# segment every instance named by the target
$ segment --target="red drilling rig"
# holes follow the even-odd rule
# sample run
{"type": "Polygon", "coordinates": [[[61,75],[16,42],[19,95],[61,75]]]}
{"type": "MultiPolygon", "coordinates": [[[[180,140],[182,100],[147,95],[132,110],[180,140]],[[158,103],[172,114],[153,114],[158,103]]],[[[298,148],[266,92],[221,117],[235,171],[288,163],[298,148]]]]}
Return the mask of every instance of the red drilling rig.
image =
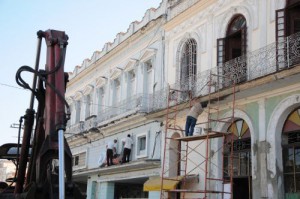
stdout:
{"type": "MultiPolygon", "coordinates": [[[[62,199],[66,198],[79,199],[85,198],[72,180],[72,155],[69,147],[64,137],[64,133],[67,121],[70,117],[69,107],[64,96],[68,79],[68,74],[64,72],[64,66],[66,50],[68,43],[68,37],[65,32],[54,30],[49,30],[45,31],[37,31],[38,40],[36,60],[34,69],[28,66],[24,66],[20,67],[16,74],[16,82],[22,87],[31,91],[30,105],[26,112],[25,116],[21,117],[24,121],[23,139],[21,144],[14,145],[18,148],[16,155],[16,176],[13,180],[15,187],[13,192],[7,191],[12,189],[5,188],[0,194],[0,198],[41,199],[62,199]],[[41,46],[44,37],[47,47],[46,65],[45,70],[40,70],[39,66],[41,46]],[[33,73],[33,80],[31,88],[21,77],[21,72],[29,72],[33,73]],[[38,102],[37,111],[34,110],[34,104],[35,98],[38,102]]],[[[20,118],[20,126],[22,121],[20,118]]]]}

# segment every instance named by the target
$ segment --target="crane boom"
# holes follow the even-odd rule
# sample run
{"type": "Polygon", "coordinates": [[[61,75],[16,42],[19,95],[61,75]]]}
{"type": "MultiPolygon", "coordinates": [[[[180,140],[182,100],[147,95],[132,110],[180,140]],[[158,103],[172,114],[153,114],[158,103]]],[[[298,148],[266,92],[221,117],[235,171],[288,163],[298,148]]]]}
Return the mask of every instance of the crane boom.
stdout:
{"type": "Polygon", "coordinates": [[[64,131],[70,115],[69,107],[64,96],[68,79],[68,74],[64,72],[64,65],[66,52],[66,48],[68,44],[68,36],[62,31],[52,30],[38,31],[38,43],[35,69],[25,66],[20,67],[16,74],[16,80],[19,85],[27,89],[31,90],[32,93],[29,106],[24,117],[25,122],[24,127],[20,158],[17,157],[19,167],[17,169],[17,179],[14,194],[11,198],[38,199],[38,198],[51,199],[62,199],[66,198],[73,199],[79,199],[84,198],[76,185],[72,180],[72,156],[71,151],[64,137],[64,131]],[[39,70],[39,63],[42,39],[45,39],[47,47],[46,65],[45,70],[39,70]],[[21,73],[25,71],[33,73],[33,83],[31,88],[22,78],[21,73]],[[34,109],[34,101],[35,97],[38,100],[37,113],[34,109]],[[30,136],[34,128],[34,137],[30,136]],[[29,155],[29,149],[33,148],[29,155]],[[32,127],[35,122],[35,128],[32,127]]]}

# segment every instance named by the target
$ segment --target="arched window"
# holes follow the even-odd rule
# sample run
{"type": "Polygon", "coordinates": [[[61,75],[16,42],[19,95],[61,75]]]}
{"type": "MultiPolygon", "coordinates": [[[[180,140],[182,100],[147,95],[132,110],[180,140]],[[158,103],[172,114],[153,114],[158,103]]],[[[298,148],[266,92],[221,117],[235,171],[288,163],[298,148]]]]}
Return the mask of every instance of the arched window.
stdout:
{"type": "Polygon", "coordinates": [[[196,79],[197,69],[197,43],[195,39],[188,39],[184,44],[181,50],[180,67],[180,79],[181,89],[192,89],[196,79]]]}
{"type": "Polygon", "coordinates": [[[290,197],[293,196],[293,198],[300,198],[300,107],[291,113],[286,120],[282,132],[282,144],[283,168],[284,182],[284,186],[286,197],[290,197]]]}
{"type": "MultiPolygon", "coordinates": [[[[247,45],[247,25],[245,17],[241,15],[236,15],[238,16],[234,16],[228,26],[226,33],[226,37],[217,40],[217,62],[219,67],[222,67],[223,75],[229,76],[235,79],[236,83],[240,83],[246,80],[247,76],[246,56],[245,56],[236,61],[230,61],[247,54],[246,53],[247,45]]],[[[229,85],[224,85],[227,86],[229,85]]]]}
{"type": "Polygon", "coordinates": [[[229,180],[231,173],[231,165],[232,167],[233,187],[233,199],[247,198],[251,198],[252,193],[251,188],[252,185],[251,180],[251,138],[250,131],[248,125],[243,119],[238,119],[230,125],[228,129],[229,134],[226,136],[224,146],[224,178],[229,180]],[[231,157],[232,159],[232,165],[231,164],[231,157]]]}
{"type": "Polygon", "coordinates": [[[225,62],[240,56],[246,53],[246,22],[245,18],[241,15],[239,15],[232,19],[232,20],[228,27],[227,31],[225,49],[225,62]]]}
{"type": "Polygon", "coordinates": [[[296,0],[292,1],[290,1],[292,0],[288,1],[288,5],[287,10],[288,11],[286,20],[287,28],[287,36],[291,35],[295,33],[300,32],[300,2],[299,0],[295,1],[296,0]]]}

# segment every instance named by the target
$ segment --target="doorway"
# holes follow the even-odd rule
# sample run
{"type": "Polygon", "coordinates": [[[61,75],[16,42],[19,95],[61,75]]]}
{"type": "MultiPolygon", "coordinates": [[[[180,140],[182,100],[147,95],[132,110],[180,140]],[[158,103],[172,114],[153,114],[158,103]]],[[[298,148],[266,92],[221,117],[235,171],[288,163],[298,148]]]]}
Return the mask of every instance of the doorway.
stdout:
{"type": "Polygon", "coordinates": [[[252,181],[251,177],[242,177],[240,178],[233,178],[233,199],[250,199],[252,198],[251,194],[252,186],[252,181]]]}

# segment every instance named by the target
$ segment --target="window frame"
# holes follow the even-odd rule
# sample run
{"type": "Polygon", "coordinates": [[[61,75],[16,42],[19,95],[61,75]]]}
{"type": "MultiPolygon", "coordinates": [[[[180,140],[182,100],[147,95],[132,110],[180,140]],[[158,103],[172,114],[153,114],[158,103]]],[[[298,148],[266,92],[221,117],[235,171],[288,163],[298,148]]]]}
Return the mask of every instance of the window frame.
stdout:
{"type": "Polygon", "coordinates": [[[136,136],[136,158],[138,159],[148,157],[148,145],[149,147],[148,143],[149,137],[148,132],[143,132],[145,133],[141,133],[136,136]],[[142,150],[142,152],[141,154],[140,145],[140,139],[141,139],[143,138],[147,139],[145,141],[145,148],[146,149],[142,150]]]}
{"type": "Polygon", "coordinates": [[[75,170],[87,168],[88,153],[87,148],[86,150],[82,150],[74,153],[72,155],[72,166],[73,170],[75,170]],[[85,158],[84,165],[79,165],[80,161],[80,156],[81,154],[85,154],[85,158]],[[78,156],[78,163],[76,166],[75,163],[76,159],[78,156]]]}
{"type": "Polygon", "coordinates": [[[190,90],[196,82],[197,78],[196,79],[197,74],[198,62],[198,44],[196,39],[194,38],[188,38],[183,43],[180,50],[179,55],[179,77],[180,87],[185,87],[187,82],[188,82],[188,89],[190,90]],[[187,73],[185,75],[184,71],[185,72],[187,73]]]}
{"type": "Polygon", "coordinates": [[[284,195],[288,194],[299,193],[300,189],[300,183],[296,183],[298,178],[299,181],[300,177],[300,165],[299,163],[297,167],[297,161],[300,157],[299,153],[296,153],[296,151],[300,151],[300,130],[299,125],[295,126],[291,125],[291,122],[296,122],[292,119],[298,118],[300,117],[300,113],[299,112],[300,108],[299,107],[290,112],[290,113],[287,117],[284,123],[282,130],[281,138],[282,152],[282,166],[283,170],[282,171],[283,179],[284,195]],[[289,158],[289,154],[292,149],[292,158],[289,158]],[[287,180],[288,178],[292,178],[292,182],[287,180]],[[288,190],[287,187],[291,187],[288,190]],[[297,184],[298,184],[298,190],[297,188],[297,184]],[[290,169],[287,168],[289,167],[290,169]]]}

